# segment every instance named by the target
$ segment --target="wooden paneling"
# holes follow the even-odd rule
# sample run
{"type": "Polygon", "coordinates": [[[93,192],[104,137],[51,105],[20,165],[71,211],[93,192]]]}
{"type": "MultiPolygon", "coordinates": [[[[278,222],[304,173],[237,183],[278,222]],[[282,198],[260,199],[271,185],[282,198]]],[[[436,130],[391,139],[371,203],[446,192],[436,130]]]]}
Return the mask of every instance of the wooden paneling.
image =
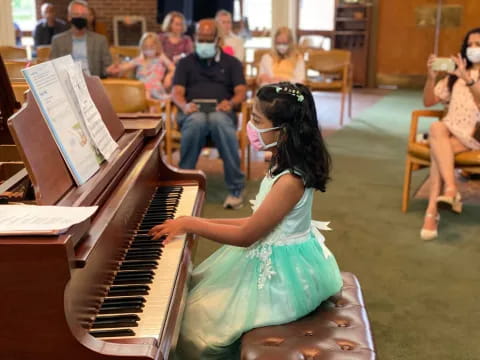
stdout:
{"type": "MultiPolygon", "coordinates": [[[[377,71],[377,78],[383,78],[393,75],[406,77],[426,74],[426,62],[429,55],[433,52],[435,27],[417,27],[415,23],[415,8],[419,6],[436,4],[437,0],[409,0],[395,1],[385,0],[379,2],[378,39],[376,55],[377,71]]],[[[464,0],[443,0],[444,5],[459,5],[463,6],[462,22],[460,27],[442,28],[440,33],[439,56],[448,56],[459,51],[464,36],[471,28],[480,27],[480,21],[477,16],[480,12],[480,1],[464,0]]]]}

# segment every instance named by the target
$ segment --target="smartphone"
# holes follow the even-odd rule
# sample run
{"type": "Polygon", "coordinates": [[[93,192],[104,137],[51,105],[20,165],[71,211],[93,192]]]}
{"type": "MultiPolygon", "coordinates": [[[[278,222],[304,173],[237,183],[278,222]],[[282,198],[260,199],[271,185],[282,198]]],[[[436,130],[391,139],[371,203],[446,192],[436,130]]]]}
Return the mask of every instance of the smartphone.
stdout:
{"type": "Polygon", "coordinates": [[[214,112],[216,111],[217,101],[216,99],[194,99],[192,100],[197,106],[199,111],[202,112],[207,113],[214,112]]]}
{"type": "Polygon", "coordinates": [[[452,72],[455,70],[456,66],[455,61],[450,58],[445,58],[439,57],[434,60],[434,61],[432,65],[432,69],[435,71],[448,72],[452,72]]]}

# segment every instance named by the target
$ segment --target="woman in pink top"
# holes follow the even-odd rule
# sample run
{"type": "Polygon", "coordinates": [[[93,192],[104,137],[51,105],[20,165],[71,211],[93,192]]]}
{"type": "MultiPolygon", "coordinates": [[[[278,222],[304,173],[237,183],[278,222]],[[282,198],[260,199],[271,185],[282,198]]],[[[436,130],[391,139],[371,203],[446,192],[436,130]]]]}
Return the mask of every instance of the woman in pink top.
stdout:
{"type": "Polygon", "coordinates": [[[186,22],[184,16],[180,12],[172,11],[166,15],[162,25],[163,33],[159,35],[163,50],[166,56],[175,63],[181,58],[193,52],[193,44],[190,37],[184,34],[186,30],[186,22]]]}
{"type": "Polygon", "coordinates": [[[460,214],[462,207],[461,198],[455,181],[454,164],[454,155],[461,152],[480,149],[480,142],[473,137],[476,124],[480,121],[480,84],[479,80],[480,60],[480,28],[472,30],[466,35],[460,53],[452,57],[456,65],[456,69],[436,84],[437,74],[432,67],[436,57],[431,55],[428,61],[428,78],[424,90],[424,106],[431,106],[441,102],[449,104],[447,113],[443,120],[435,122],[430,127],[429,138],[431,150],[431,156],[430,179],[431,185],[429,201],[423,226],[421,230],[421,238],[425,240],[432,240],[438,236],[438,205],[443,205],[460,214]]]}

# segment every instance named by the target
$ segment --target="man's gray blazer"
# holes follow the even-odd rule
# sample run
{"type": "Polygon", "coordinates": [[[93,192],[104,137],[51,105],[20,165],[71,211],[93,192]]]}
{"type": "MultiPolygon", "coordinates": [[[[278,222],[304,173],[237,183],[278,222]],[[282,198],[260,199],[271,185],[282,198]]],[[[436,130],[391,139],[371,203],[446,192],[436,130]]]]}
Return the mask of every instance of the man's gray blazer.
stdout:
{"type": "MultiPolygon", "coordinates": [[[[109,50],[107,39],[102,35],[87,30],[86,34],[87,50],[87,54],[90,74],[102,77],[106,76],[106,68],[112,63],[112,59],[109,50]]],[[[72,54],[72,47],[73,39],[71,30],[54,36],[52,40],[50,59],[52,59],[70,54],[72,54]]]]}

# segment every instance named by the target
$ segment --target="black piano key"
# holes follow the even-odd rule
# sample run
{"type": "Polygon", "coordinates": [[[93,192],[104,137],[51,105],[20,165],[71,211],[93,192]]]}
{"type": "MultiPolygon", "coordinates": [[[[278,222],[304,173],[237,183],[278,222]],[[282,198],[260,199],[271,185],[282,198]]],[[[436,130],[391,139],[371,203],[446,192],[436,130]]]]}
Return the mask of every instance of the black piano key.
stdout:
{"type": "Polygon", "coordinates": [[[145,307],[141,304],[128,304],[130,305],[108,306],[104,307],[102,306],[99,311],[99,314],[107,314],[136,313],[140,313],[143,311],[143,307],[145,307]]]}
{"type": "Polygon", "coordinates": [[[145,277],[127,278],[118,278],[114,279],[113,284],[116,285],[127,284],[131,285],[136,284],[148,284],[152,283],[153,277],[149,276],[143,276],[145,277]]]}
{"type": "Polygon", "coordinates": [[[135,336],[135,332],[131,329],[113,329],[111,330],[98,330],[90,331],[90,335],[94,336],[95,337],[118,337],[131,336],[135,336]]]}
{"type": "Polygon", "coordinates": [[[135,285],[115,286],[115,285],[110,287],[108,294],[109,297],[120,296],[148,295],[150,288],[148,285],[135,285]]]}
{"type": "Polygon", "coordinates": [[[155,261],[123,261],[120,267],[120,270],[125,270],[146,269],[153,269],[157,268],[159,262],[155,261]]]}
{"type": "Polygon", "coordinates": [[[108,298],[110,297],[105,298],[102,304],[102,306],[115,305],[115,306],[119,303],[139,303],[141,304],[146,302],[145,298],[141,296],[130,296],[128,297],[120,297],[108,298]]]}
{"type": "Polygon", "coordinates": [[[115,277],[117,278],[122,277],[126,278],[128,277],[147,276],[153,276],[154,274],[154,272],[150,270],[136,270],[132,271],[118,271],[115,277]]]}
{"type": "Polygon", "coordinates": [[[160,255],[160,253],[154,252],[149,252],[151,253],[129,254],[127,253],[126,257],[125,255],[125,260],[129,261],[130,260],[155,260],[159,259],[160,255]]]}
{"type": "Polygon", "coordinates": [[[107,328],[128,327],[134,327],[138,326],[137,321],[140,320],[139,316],[134,314],[128,314],[124,315],[102,316],[96,318],[92,325],[92,329],[103,328],[107,328]]]}
{"type": "Polygon", "coordinates": [[[130,245],[130,249],[150,248],[153,249],[162,249],[163,247],[163,242],[161,241],[156,242],[152,241],[148,242],[134,242],[130,245]]]}
{"type": "Polygon", "coordinates": [[[154,276],[154,274],[145,273],[141,273],[138,271],[148,271],[150,270],[145,270],[141,269],[143,270],[135,270],[131,272],[138,272],[138,274],[130,274],[120,273],[115,276],[115,280],[124,280],[131,279],[148,278],[152,279],[154,276]]]}

